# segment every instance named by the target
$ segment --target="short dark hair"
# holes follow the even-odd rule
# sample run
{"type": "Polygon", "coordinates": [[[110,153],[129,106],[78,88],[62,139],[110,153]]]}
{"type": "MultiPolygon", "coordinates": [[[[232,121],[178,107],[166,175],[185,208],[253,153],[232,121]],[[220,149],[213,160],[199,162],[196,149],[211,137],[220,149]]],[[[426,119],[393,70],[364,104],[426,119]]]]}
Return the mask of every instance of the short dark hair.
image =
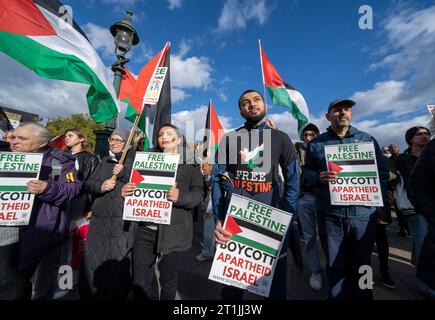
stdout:
{"type": "Polygon", "coordinates": [[[238,105],[240,110],[241,108],[241,99],[245,94],[253,92],[258,93],[261,97],[264,103],[264,98],[262,94],[258,91],[253,89],[249,89],[249,90],[244,91],[240,96],[238,100],[238,105]]]}

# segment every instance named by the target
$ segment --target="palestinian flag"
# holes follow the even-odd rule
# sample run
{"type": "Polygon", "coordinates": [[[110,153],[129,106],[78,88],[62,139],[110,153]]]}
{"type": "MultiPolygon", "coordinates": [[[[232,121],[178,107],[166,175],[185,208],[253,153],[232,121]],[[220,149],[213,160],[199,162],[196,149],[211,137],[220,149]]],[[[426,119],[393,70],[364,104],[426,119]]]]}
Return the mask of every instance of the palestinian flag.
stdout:
{"type": "Polygon", "coordinates": [[[14,129],[4,111],[1,107],[0,109],[0,131],[6,132],[14,129]]]}
{"type": "Polygon", "coordinates": [[[132,93],[129,99],[125,117],[129,121],[133,122],[138,114],[141,115],[138,126],[144,133],[145,137],[144,142],[144,151],[156,145],[157,145],[158,130],[160,126],[166,123],[171,123],[171,106],[170,83],[170,43],[166,43],[165,47],[146,65],[141,70],[132,93]],[[162,70],[166,72],[163,77],[164,81],[161,85],[158,80],[162,70]],[[157,93],[153,98],[149,95],[153,93],[157,93]]]}
{"type": "Polygon", "coordinates": [[[305,100],[301,93],[289,84],[285,83],[265,54],[259,40],[260,56],[263,80],[263,85],[267,87],[270,96],[274,104],[283,106],[288,108],[292,114],[294,119],[298,120],[298,132],[300,132],[305,125],[309,122],[309,111],[305,100]]]}
{"type": "Polygon", "coordinates": [[[376,163],[374,159],[365,159],[363,160],[354,160],[332,161],[328,161],[328,170],[337,172],[337,177],[377,177],[376,163]]]}
{"type": "Polygon", "coordinates": [[[204,144],[204,152],[203,156],[207,158],[213,155],[218,148],[220,142],[224,134],[224,131],[213,105],[211,99],[210,99],[207,113],[205,129],[204,144]],[[210,153],[207,155],[208,151],[210,153]]]}
{"type": "Polygon", "coordinates": [[[232,234],[231,240],[250,246],[274,256],[278,256],[278,250],[283,239],[284,235],[273,231],[244,219],[230,215],[227,215],[224,229],[232,234]]]}
{"type": "Polygon", "coordinates": [[[159,190],[163,190],[167,191],[172,188],[175,180],[176,172],[174,171],[167,171],[147,170],[133,169],[131,180],[136,186],[136,188],[148,189],[159,190]]]}
{"type": "Polygon", "coordinates": [[[124,73],[122,77],[120,88],[119,99],[120,101],[124,101],[128,103],[128,99],[129,99],[134,91],[134,89],[136,84],[136,80],[133,75],[129,72],[129,70],[124,67],[123,69],[124,73]]]}
{"type": "Polygon", "coordinates": [[[64,15],[65,11],[60,2],[55,0],[14,0],[12,1],[0,1],[0,51],[16,60],[42,77],[86,84],[90,86],[86,96],[91,116],[95,122],[105,122],[115,117],[118,113],[117,100],[113,85],[107,76],[105,66],[83,32],[69,16],[64,15]]]}
{"type": "Polygon", "coordinates": [[[65,134],[61,134],[53,138],[49,144],[50,147],[54,147],[62,151],[66,149],[65,134]]]}

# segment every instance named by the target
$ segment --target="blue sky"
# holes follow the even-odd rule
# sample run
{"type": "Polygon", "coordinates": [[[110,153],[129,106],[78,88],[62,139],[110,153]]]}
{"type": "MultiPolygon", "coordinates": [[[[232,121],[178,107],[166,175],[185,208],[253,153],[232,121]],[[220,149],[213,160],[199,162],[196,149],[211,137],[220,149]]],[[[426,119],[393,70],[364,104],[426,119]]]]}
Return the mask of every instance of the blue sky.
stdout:
{"type": "MultiPolygon", "coordinates": [[[[370,1],[338,0],[334,1],[310,0],[235,0],[213,1],[161,0],[73,0],[63,2],[73,8],[73,17],[86,33],[108,68],[115,60],[113,39],[108,30],[111,24],[124,18],[125,10],[131,8],[134,13],[134,23],[140,38],[140,44],[132,49],[127,69],[137,75],[142,66],[163,47],[166,41],[171,41],[171,73],[173,105],[173,122],[182,128],[186,128],[186,120],[194,121],[196,130],[204,127],[207,100],[211,99],[226,129],[238,127],[242,122],[237,106],[237,100],[241,92],[247,89],[263,90],[258,47],[258,38],[262,39],[263,48],[283,79],[297,88],[304,96],[308,105],[311,120],[324,130],[328,124],[323,116],[330,101],[339,97],[350,97],[356,101],[353,122],[358,128],[373,134],[382,144],[396,143],[404,147],[404,131],[414,125],[427,125],[430,119],[425,104],[435,104],[435,1],[370,1]],[[361,16],[358,11],[362,4],[370,5],[373,10],[373,30],[360,30],[358,23],[361,16]]],[[[84,96],[85,86],[39,78],[0,53],[0,65],[4,71],[0,86],[0,104],[40,114],[49,117],[87,111],[84,96]]],[[[297,141],[296,123],[283,107],[270,105],[269,116],[280,128],[297,141]]],[[[129,124],[121,120],[121,125],[125,127],[129,124]]],[[[268,95],[265,100],[271,104],[268,95]]]]}

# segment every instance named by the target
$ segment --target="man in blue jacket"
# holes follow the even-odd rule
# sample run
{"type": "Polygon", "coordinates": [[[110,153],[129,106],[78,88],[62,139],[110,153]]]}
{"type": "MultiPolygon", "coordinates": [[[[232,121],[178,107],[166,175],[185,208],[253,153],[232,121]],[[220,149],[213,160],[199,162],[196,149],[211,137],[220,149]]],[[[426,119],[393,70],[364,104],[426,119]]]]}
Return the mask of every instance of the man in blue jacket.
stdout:
{"type": "Polygon", "coordinates": [[[355,104],[353,100],[338,99],[330,103],[326,117],[331,124],[327,131],[309,142],[307,148],[303,173],[309,184],[313,187],[316,200],[316,208],[323,233],[321,232],[323,244],[327,254],[327,276],[329,287],[329,299],[373,299],[371,283],[360,288],[359,281],[363,274],[359,273],[361,266],[370,266],[370,257],[375,239],[377,214],[376,207],[361,206],[353,205],[343,206],[331,205],[330,193],[328,183],[337,179],[337,172],[328,170],[324,150],[325,145],[334,145],[361,142],[373,142],[376,154],[376,159],[384,203],[387,203],[388,169],[376,140],[370,135],[351,126],[352,108],[355,104]]]}
{"type": "MultiPolygon", "coordinates": [[[[217,242],[222,244],[228,242],[230,234],[222,228],[231,194],[236,193],[274,207],[296,214],[299,194],[299,165],[293,144],[288,136],[284,132],[271,128],[266,118],[267,109],[262,96],[258,91],[248,90],[241,95],[238,103],[241,115],[246,121],[243,126],[225,135],[222,139],[216,154],[216,163],[213,168],[211,179],[212,185],[212,197],[213,213],[217,221],[215,232],[217,242]],[[220,174],[228,173],[230,180],[220,179],[220,174]]],[[[287,293],[287,283],[286,270],[288,239],[289,233],[288,231],[276,267],[269,297],[271,299],[286,299],[287,293]]],[[[223,290],[222,295],[223,299],[243,299],[243,290],[227,286],[223,290]]]]}

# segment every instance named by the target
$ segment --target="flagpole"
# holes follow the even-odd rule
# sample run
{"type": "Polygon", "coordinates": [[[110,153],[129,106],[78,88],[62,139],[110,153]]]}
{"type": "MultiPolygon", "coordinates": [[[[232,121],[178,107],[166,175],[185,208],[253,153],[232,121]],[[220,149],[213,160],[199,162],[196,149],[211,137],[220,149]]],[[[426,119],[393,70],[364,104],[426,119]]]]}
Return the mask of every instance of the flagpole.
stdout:
{"type": "MultiPolygon", "coordinates": [[[[139,120],[141,116],[142,115],[138,114],[136,116],[133,124],[130,131],[129,136],[126,143],[124,148],[123,153],[119,161],[119,164],[123,164],[131,142],[134,135],[134,132],[138,124],[139,120]]],[[[113,175],[111,178],[111,180],[116,181],[117,177],[117,175],[113,175]]]]}
{"type": "Polygon", "coordinates": [[[263,84],[263,96],[265,104],[267,105],[266,100],[265,80],[264,77],[263,63],[262,54],[261,39],[259,39],[259,47],[260,59],[261,69],[263,84]]]}

